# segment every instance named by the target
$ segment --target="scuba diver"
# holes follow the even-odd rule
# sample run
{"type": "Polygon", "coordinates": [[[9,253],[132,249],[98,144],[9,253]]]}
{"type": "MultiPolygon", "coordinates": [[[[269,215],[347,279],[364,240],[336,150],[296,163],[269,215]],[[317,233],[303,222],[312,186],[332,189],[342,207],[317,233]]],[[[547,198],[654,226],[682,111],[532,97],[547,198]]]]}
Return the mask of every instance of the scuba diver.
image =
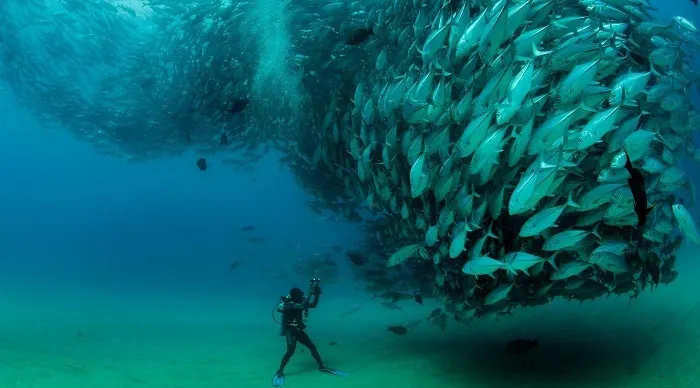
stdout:
{"type": "Polygon", "coordinates": [[[283,357],[279,368],[273,377],[272,382],[273,386],[280,387],[284,385],[285,381],[284,369],[295,352],[297,343],[298,342],[308,348],[318,365],[319,371],[339,376],[347,376],[350,374],[345,372],[325,366],[315,345],[304,330],[306,326],[303,321],[303,318],[308,317],[308,309],[314,308],[318,305],[319,297],[322,292],[319,279],[311,279],[310,284],[309,296],[305,297],[302,290],[295,287],[291,289],[289,295],[285,297],[281,297],[279,304],[275,306],[275,310],[282,314],[282,322],[278,322],[281,326],[281,335],[286,338],[287,350],[283,357]]]}

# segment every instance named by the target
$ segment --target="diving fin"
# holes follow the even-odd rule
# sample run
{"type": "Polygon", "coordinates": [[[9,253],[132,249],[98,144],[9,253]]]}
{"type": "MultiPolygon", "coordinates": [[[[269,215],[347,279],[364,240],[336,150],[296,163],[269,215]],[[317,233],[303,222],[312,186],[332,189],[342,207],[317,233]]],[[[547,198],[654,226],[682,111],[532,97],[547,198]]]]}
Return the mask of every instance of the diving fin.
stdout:
{"type": "Polygon", "coordinates": [[[285,377],[283,373],[281,372],[276,372],[272,379],[272,385],[276,387],[283,387],[285,384],[285,377]]]}
{"type": "Polygon", "coordinates": [[[320,371],[326,373],[331,374],[337,376],[345,377],[350,376],[350,372],[345,372],[341,370],[332,368],[325,367],[320,369],[320,371]]]}

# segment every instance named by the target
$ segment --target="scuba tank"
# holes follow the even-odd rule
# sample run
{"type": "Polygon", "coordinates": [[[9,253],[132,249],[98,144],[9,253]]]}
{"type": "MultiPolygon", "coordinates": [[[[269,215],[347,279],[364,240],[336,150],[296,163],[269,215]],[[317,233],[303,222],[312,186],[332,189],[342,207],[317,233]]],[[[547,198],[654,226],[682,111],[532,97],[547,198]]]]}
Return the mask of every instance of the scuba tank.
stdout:
{"type": "MultiPolygon", "coordinates": [[[[293,303],[290,295],[286,295],[288,296],[281,296],[279,301],[273,307],[271,312],[272,318],[274,322],[280,325],[284,324],[278,320],[276,315],[275,314],[275,313],[280,304],[285,305],[288,303],[293,303]]],[[[308,320],[308,309],[304,309],[304,318],[308,320]]]]}

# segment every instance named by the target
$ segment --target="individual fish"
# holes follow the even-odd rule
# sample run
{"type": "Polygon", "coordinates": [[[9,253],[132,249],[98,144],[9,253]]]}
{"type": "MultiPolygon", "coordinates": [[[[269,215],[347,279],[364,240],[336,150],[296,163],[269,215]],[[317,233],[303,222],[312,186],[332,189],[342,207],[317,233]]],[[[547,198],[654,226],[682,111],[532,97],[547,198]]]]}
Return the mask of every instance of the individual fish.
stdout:
{"type": "Polygon", "coordinates": [[[410,171],[410,192],[412,197],[416,198],[423,194],[428,187],[429,179],[426,170],[425,154],[421,153],[413,164],[410,171]]]}
{"type": "Polygon", "coordinates": [[[529,353],[533,349],[539,346],[539,338],[534,340],[522,339],[518,339],[508,342],[505,347],[505,352],[510,355],[521,355],[529,353]]]}
{"type": "Polygon", "coordinates": [[[363,43],[368,40],[370,36],[375,36],[374,32],[372,27],[367,28],[361,27],[362,28],[357,28],[353,30],[348,33],[345,42],[349,45],[358,45],[363,43]]]}
{"type": "Polygon", "coordinates": [[[404,335],[408,333],[408,329],[404,326],[400,325],[390,325],[392,326],[388,326],[388,330],[393,333],[397,335],[404,335]]]}
{"type": "Polygon", "coordinates": [[[423,298],[421,294],[416,293],[414,296],[414,300],[417,304],[422,305],[423,305],[423,298]]]}
{"type": "Polygon", "coordinates": [[[612,253],[616,255],[622,256],[629,252],[630,248],[630,244],[626,241],[618,240],[609,240],[602,243],[592,251],[591,256],[601,252],[607,252],[612,253]]]}
{"type": "Polygon", "coordinates": [[[257,228],[253,225],[246,225],[238,229],[239,232],[251,232],[255,230],[257,228]]]}
{"type": "Polygon", "coordinates": [[[362,303],[357,303],[349,309],[343,312],[340,316],[340,318],[344,318],[357,312],[362,309],[362,307],[365,305],[362,303]]]}
{"type": "Polygon", "coordinates": [[[602,239],[602,237],[595,229],[591,232],[572,229],[558,233],[547,238],[542,248],[543,250],[551,252],[551,251],[576,250],[580,248],[583,241],[591,234],[595,235],[597,238],[602,239]]]}
{"type": "Polygon", "coordinates": [[[488,293],[484,299],[484,305],[486,306],[493,305],[506,300],[510,292],[514,286],[514,284],[502,284],[488,293]]]}
{"type": "Polygon", "coordinates": [[[572,261],[562,265],[555,271],[553,273],[550,279],[554,281],[559,280],[564,280],[574,276],[577,276],[583,272],[591,267],[591,263],[580,261],[572,261]]]}
{"type": "Polygon", "coordinates": [[[383,290],[379,292],[378,292],[373,295],[373,299],[379,298],[388,300],[389,301],[393,303],[397,302],[398,300],[405,299],[408,294],[402,292],[391,290],[383,290]]]}
{"type": "Polygon", "coordinates": [[[382,301],[382,306],[390,310],[398,310],[398,311],[402,310],[402,307],[394,303],[395,302],[384,301],[383,303],[382,301]]]}
{"type": "Polygon", "coordinates": [[[575,208],[580,208],[581,206],[573,201],[571,193],[566,203],[562,205],[548,208],[546,208],[529,218],[523,225],[519,235],[522,237],[530,237],[539,235],[547,229],[556,226],[556,222],[562,214],[567,206],[575,208]]]}
{"type": "Polygon", "coordinates": [[[352,251],[348,251],[347,254],[348,259],[352,262],[355,266],[360,267],[364,266],[365,262],[364,258],[363,257],[360,253],[352,251]]]}
{"type": "Polygon", "coordinates": [[[619,255],[609,252],[600,252],[595,254],[591,254],[589,258],[589,262],[596,265],[602,269],[616,274],[624,273],[632,271],[624,256],[619,255]]]}
{"type": "Polygon", "coordinates": [[[392,267],[400,264],[411,258],[418,256],[419,252],[419,244],[412,244],[404,247],[400,249],[390,256],[387,262],[387,267],[392,267]]]}
{"type": "Polygon", "coordinates": [[[249,100],[245,98],[241,98],[243,99],[237,99],[230,103],[230,107],[226,110],[231,114],[237,114],[243,112],[247,107],[249,103],[249,100]]]}
{"type": "Polygon", "coordinates": [[[426,317],[426,320],[431,320],[438,317],[443,314],[443,309],[441,308],[436,308],[432,310],[428,317],[426,317]]]}
{"type": "Polygon", "coordinates": [[[700,232],[698,229],[697,223],[695,221],[692,217],[689,211],[681,204],[675,204],[671,206],[673,215],[677,222],[681,231],[686,238],[693,243],[700,246],[700,232]]]}
{"type": "Polygon", "coordinates": [[[455,258],[462,254],[463,250],[464,252],[467,237],[468,227],[466,223],[462,222],[455,225],[452,232],[453,238],[450,243],[449,252],[450,258],[455,258]]]}
{"type": "Polygon", "coordinates": [[[553,255],[546,259],[526,252],[519,251],[507,254],[503,259],[506,265],[506,268],[512,273],[517,275],[517,271],[525,272],[532,267],[540,263],[547,262],[554,270],[558,269],[555,263],[555,259],[558,253],[557,251],[553,255]]]}
{"type": "Polygon", "coordinates": [[[230,263],[229,267],[229,271],[233,271],[241,265],[244,261],[243,259],[237,259],[230,263]]]}
{"type": "Polygon", "coordinates": [[[506,264],[500,261],[494,259],[487,256],[483,256],[481,257],[473,258],[467,261],[462,268],[462,272],[468,275],[478,276],[485,275],[489,276],[494,277],[493,273],[498,270],[506,267],[506,264]]]}
{"type": "Polygon", "coordinates": [[[434,226],[430,226],[426,232],[425,240],[427,245],[430,246],[434,246],[437,242],[439,238],[438,235],[439,229],[439,225],[432,225],[434,226]]]}
{"type": "Polygon", "coordinates": [[[200,171],[205,172],[207,171],[207,162],[205,158],[199,158],[196,163],[197,166],[200,171]]]}
{"type": "Polygon", "coordinates": [[[691,32],[698,33],[700,33],[700,30],[696,29],[698,28],[694,26],[695,25],[685,18],[681,16],[674,16],[673,18],[673,22],[678,25],[678,26],[691,32]]]}

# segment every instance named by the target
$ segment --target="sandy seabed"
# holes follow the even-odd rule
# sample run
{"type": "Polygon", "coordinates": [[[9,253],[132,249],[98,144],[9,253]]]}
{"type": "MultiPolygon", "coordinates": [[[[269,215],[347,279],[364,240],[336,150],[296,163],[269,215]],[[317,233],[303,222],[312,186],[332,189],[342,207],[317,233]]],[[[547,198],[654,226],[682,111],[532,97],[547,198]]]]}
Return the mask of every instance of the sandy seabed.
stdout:
{"type": "MultiPolygon", "coordinates": [[[[308,330],[328,365],[352,372],[351,377],[343,378],[319,373],[308,351],[299,350],[286,369],[287,387],[320,388],[338,387],[349,388],[506,388],[546,387],[587,388],[599,387],[670,388],[700,387],[700,271],[682,270],[678,281],[670,286],[662,286],[630,303],[626,296],[585,303],[558,301],[544,307],[518,310],[514,316],[495,321],[478,321],[469,327],[451,323],[445,333],[423,319],[434,306],[421,307],[407,302],[401,311],[387,311],[378,302],[327,295],[321,306],[312,313],[308,330]],[[540,337],[540,347],[525,356],[507,356],[502,348],[510,339],[540,337]],[[423,322],[405,336],[395,336],[387,331],[387,325],[419,321],[423,322]],[[341,318],[343,313],[359,302],[363,306],[355,313],[341,318]]],[[[177,298],[176,302],[155,297],[123,298],[77,295],[4,293],[0,300],[0,388],[236,388],[267,387],[285,349],[284,341],[270,315],[270,302],[235,304],[177,298]]],[[[689,263],[698,257],[688,257],[689,263]]]]}

